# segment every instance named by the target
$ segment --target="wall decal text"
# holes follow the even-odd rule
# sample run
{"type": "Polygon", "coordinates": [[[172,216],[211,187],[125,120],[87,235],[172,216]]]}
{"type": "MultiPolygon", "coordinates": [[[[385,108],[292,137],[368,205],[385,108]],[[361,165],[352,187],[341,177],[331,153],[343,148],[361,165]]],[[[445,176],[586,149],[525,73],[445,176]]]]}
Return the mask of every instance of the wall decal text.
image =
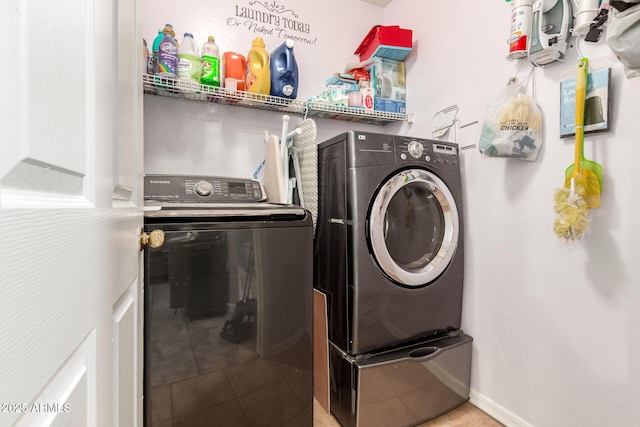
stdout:
{"type": "Polygon", "coordinates": [[[291,39],[294,41],[309,45],[315,45],[318,39],[312,35],[311,25],[307,22],[302,21],[294,10],[281,5],[276,2],[250,1],[247,6],[235,5],[234,15],[227,18],[226,22],[228,26],[242,28],[257,35],[270,35],[285,39],[291,39]]]}

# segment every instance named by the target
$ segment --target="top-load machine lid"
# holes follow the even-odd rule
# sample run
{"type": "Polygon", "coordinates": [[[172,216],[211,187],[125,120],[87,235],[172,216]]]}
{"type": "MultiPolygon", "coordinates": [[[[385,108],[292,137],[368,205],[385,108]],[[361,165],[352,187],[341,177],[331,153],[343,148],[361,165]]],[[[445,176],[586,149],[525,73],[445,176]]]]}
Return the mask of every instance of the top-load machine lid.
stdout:
{"type": "Polygon", "coordinates": [[[190,175],[145,175],[144,180],[144,204],[145,218],[221,217],[252,216],[306,216],[305,210],[299,206],[266,203],[266,193],[260,181],[243,178],[190,175]]]}

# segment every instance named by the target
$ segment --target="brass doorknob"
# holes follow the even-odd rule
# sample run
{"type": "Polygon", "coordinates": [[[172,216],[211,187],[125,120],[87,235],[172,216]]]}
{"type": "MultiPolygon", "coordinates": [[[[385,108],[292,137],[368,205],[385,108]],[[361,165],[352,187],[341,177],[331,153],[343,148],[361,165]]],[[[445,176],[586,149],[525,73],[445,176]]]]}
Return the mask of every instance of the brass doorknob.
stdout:
{"type": "Polygon", "coordinates": [[[147,245],[153,248],[158,248],[163,245],[165,240],[165,236],[164,231],[160,230],[154,230],[149,233],[141,232],[140,237],[140,250],[143,250],[147,245]]]}

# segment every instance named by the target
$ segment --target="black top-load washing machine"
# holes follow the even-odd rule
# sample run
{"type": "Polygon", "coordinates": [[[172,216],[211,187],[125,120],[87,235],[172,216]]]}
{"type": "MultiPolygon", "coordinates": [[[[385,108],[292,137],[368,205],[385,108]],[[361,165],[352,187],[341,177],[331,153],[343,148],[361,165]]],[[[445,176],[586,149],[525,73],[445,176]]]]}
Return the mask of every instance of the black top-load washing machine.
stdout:
{"type": "Polygon", "coordinates": [[[218,177],[153,175],[145,177],[145,233],[164,233],[164,246],[145,249],[144,314],[144,385],[145,425],[285,425],[312,426],[313,408],[312,358],[313,230],[310,212],[296,206],[264,203],[264,191],[260,183],[250,180],[218,177]]]}
{"type": "Polygon", "coordinates": [[[328,295],[330,340],[349,354],[356,355],[422,339],[460,327],[463,285],[463,240],[461,178],[457,144],[409,137],[351,131],[319,144],[319,196],[320,204],[316,246],[316,286],[328,295]]]}

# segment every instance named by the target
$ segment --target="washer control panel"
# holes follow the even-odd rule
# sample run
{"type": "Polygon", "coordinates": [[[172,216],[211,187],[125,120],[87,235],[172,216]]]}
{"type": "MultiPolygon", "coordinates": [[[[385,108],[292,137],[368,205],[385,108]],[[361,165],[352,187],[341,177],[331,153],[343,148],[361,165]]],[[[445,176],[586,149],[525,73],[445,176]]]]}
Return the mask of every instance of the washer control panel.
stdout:
{"type": "Polygon", "coordinates": [[[144,179],[144,199],[150,201],[165,201],[191,203],[233,203],[260,202],[266,200],[266,195],[262,184],[256,180],[241,178],[173,175],[146,175],[144,179]]]}
{"type": "Polygon", "coordinates": [[[458,166],[458,147],[452,144],[442,143],[437,141],[410,137],[397,137],[396,142],[400,159],[403,161],[420,160],[433,164],[448,166],[458,166]]]}
{"type": "Polygon", "coordinates": [[[449,145],[435,143],[433,144],[434,160],[435,163],[451,165],[456,165],[458,162],[458,150],[456,147],[449,145]]]}

